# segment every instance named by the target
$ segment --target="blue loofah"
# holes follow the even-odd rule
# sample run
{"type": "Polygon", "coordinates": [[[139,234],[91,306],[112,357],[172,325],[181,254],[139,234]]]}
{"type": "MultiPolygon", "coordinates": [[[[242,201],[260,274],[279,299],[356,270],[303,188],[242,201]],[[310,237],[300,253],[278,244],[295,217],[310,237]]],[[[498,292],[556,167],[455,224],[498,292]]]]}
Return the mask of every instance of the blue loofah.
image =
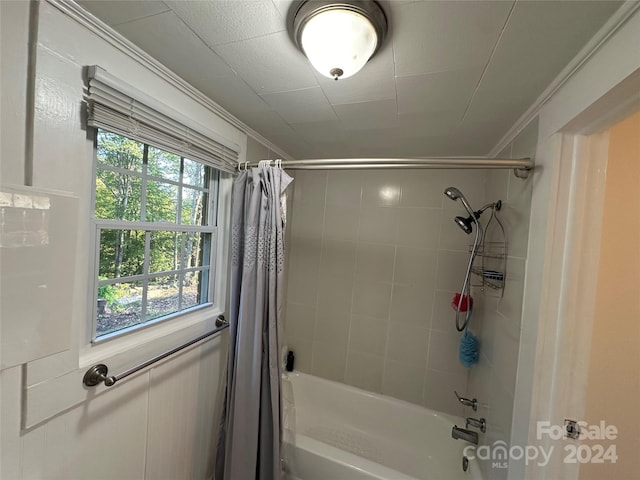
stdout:
{"type": "Polygon", "coordinates": [[[476,363],[477,363],[479,356],[479,342],[477,338],[466,329],[461,339],[460,345],[459,358],[462,364],[466,367],[470,367],[476,363]]]}

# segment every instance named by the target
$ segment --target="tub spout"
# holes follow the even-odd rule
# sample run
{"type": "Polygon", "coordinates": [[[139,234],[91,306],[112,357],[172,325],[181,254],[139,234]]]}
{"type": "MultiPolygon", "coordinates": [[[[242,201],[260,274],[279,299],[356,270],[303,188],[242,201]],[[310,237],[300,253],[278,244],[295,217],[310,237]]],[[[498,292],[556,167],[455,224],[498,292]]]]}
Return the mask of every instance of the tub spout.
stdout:
{"type": "Polygon", "coordinates": [[[478,436],[477,432],[458,427],[456,424],[452,429],[452,438],[457,439],[461,439],[466,441],[471,444],[478,445],[478,436]]]}

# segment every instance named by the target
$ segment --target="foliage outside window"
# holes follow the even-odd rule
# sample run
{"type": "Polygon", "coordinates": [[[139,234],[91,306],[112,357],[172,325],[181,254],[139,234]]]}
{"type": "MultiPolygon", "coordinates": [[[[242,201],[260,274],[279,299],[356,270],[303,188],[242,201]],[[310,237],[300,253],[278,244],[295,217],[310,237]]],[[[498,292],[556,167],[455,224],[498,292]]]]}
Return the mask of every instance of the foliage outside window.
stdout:
{"type": "Polygon", "coordinates": [[[212,293],[209,288],[212,271],[212,246],[215,241],[215,227],[217,171],[206,165],[101,129],[97,131],[94,220],[96,229],[96,263],[95,290],[97,302],[95,309],[95,338],[172,315],[208,303],[212,293]]]}

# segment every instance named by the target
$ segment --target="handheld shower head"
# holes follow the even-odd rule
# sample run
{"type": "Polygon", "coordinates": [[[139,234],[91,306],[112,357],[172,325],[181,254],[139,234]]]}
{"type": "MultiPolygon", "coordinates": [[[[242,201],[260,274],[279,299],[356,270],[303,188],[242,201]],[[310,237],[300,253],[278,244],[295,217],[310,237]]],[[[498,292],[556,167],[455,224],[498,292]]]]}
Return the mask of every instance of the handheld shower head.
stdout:
{"type": "Polygon", "coordinates": [[[457,188],[453,187],[449,187],[445,189],[444,194],[451,199],[455,201],[456,200],[462,196],[462,194],[457,188]]]}
{"type": "Polygon", "coordinates": [[[464,207],[471,216],[474,216],[474,211],[461,191],[455,187],[447,187],[444,192],[445,195],[454,201],[459,199],[462,203],[464,207]]]}

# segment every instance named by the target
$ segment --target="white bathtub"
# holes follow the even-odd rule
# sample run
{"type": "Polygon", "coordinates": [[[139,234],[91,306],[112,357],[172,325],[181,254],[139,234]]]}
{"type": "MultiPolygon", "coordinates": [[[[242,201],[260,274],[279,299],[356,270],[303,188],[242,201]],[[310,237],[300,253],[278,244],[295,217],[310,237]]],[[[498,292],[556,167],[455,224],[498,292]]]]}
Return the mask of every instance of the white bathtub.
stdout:
{"type": "Polygon", "coordinates": [[[283,381],[285,408],[285,462],[291,478],[302,480],[481,480],[478,464],[470,460],[467,473],[462,470],[462,450],[468,443],[450,438],[452,425],[465,426],[462,418],[419,407],[415,405],[302,373],[295,372],[286,375],[283,381]]]}

